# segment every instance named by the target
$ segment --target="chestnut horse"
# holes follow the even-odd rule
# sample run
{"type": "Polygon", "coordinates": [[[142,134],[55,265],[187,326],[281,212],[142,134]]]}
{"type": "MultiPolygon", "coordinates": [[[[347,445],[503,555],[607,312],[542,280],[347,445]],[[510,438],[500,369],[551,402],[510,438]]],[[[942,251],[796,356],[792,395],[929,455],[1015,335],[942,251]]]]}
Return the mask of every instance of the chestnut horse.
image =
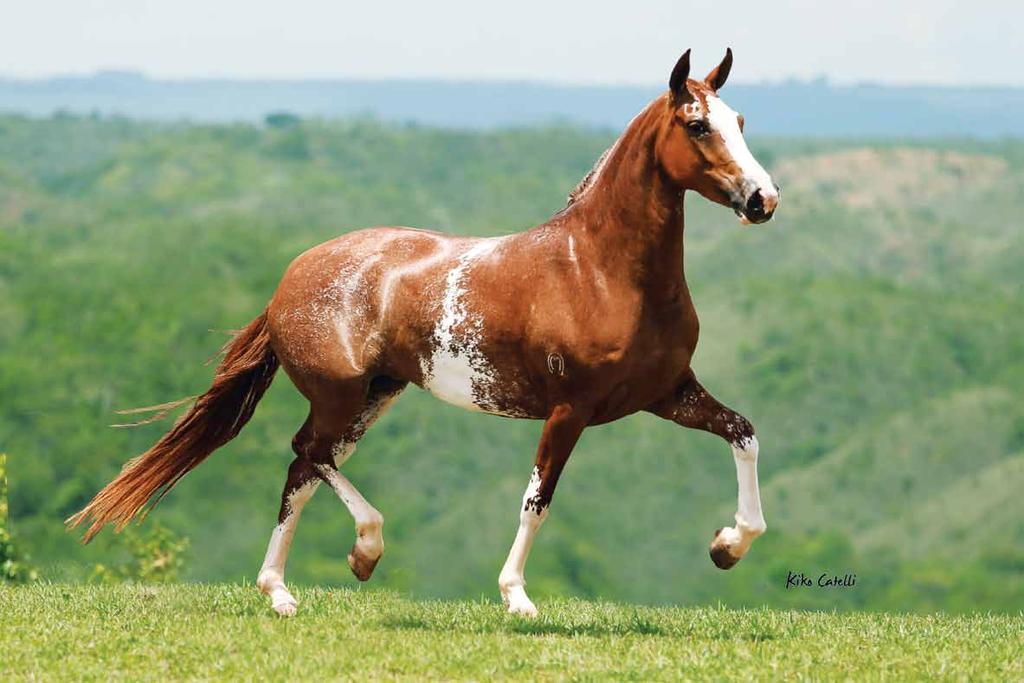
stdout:
{"type": "Polygon", "coordinates": [[[510,613],[537,614],[525,590],[524,568],[534,536],[545,519],[562,470],[583,429],[645,410],[683,426],[715,433],[732,446],[740,493],[734,525],[715,532],[710,557],[723,570],[733,566],[765,530],[757,482],[758,443],[749,420],[718,402],[699,383],[690,365],[698,338],[698,320],[683,272],[683,196],[688,189],[735,210],[743,224],[769,221],[779,200],[778,188],[749,151],[742,136],[743,119],[717,96],[733,64],[731,50],[703,81],[689,79],[689,49],[671,71],[669,90],[647,105],[570,196],[568,205],[545,223],[525,232],[494,238],[457,237],[402,227],[379,227],[349,233],[304,252],[290,265],[266,310],[228,343],[211,387],[151,449],[134,460],[68,524],[91,520],[86,541],[110,521],[121,528],[152,499],[157,502],[179,479],[241,430],[280,365],[310,403],[309,416],[291,443],[296,456],[289,468],[279,515],[257,583],[280,615],[294,615],[296,602],[283,581],[286,558],[302,509],[322,481],[335,491],[355,519],[356,539],[347,560],[358,579],[368,580],[383,552],[382,516],[339,470],[367,430],[410,382],[459,407],[510,417],[545,420],[533,470],[522,501],[518,531],[499,578],[500,593],[510,613]]]}

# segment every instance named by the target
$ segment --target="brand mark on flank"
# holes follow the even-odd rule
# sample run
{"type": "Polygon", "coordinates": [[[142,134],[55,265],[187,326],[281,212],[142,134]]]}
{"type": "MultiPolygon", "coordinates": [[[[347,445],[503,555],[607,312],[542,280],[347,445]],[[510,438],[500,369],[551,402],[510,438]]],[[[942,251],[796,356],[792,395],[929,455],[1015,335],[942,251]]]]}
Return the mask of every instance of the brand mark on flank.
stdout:
{"type": "Polygon", "coordinates": [[[550,353],[547,357],[547,367],[550,373],[559,377],[564,376],[565,365],[563,357],[558,353],[550,353]]]}

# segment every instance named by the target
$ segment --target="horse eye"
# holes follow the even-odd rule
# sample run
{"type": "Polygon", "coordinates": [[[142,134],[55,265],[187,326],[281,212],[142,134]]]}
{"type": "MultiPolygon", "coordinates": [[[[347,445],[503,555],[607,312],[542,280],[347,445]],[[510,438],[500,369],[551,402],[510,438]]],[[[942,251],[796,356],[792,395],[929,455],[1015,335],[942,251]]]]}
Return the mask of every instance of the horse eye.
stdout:
{"type": "Polygon", "coordinates": [[[710,130],[706,122],[701,120],[687,122],[686,127],[690,134],[696,137],[701,137],[708,134],[710,130]]]}

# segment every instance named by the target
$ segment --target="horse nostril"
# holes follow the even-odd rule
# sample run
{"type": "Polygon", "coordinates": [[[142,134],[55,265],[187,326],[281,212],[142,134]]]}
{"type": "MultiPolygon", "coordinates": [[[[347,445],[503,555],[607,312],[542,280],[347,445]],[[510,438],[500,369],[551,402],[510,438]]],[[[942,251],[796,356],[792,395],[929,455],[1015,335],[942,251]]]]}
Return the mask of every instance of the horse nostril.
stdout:
{"type": "Polygon", "coordinates": [[[760,190],[756,190],[750,197],[747,202],[745,209],[746,216],[751,220],[759,220],[765,218],[765,212],[764,199],[760,190]]]}

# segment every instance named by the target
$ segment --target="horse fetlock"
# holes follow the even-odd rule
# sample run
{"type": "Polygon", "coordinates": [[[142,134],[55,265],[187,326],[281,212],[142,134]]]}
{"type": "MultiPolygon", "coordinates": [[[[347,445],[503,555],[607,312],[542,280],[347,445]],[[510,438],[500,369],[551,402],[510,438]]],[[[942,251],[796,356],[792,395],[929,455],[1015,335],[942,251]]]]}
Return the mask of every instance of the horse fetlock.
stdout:
{"type": "Polygon", "coordinates": [[[283,575],[278,570],[274,569],[265,568],[260,571],[256,583],[259,590],[263,593],[269,595],[275,587],[279,586],[283,587],[283,575]]]}
{"type": "Polygon", "coordinates": [[[538,613],[537,609],[526,593],[525,588],[523,583],[503,587],[501,591],[503,603],[509,613],[530,617],[536,617],[538,613]]]}
{"type": "Polygon", "coordinates": [[[752,540],[764,534],[767,529],[766,523],[762,518],[749,523],[742,520],[737,520],[737,528],[743,537],[748,538],[752,540]]]}
{"type": "Polygon", "coordinates": [[[279,615],[285,617],[294,616],[297,610],[297,602],[285,586],[282,575],[277,569],[262,569],[257,579],[257,586],[260,591],[271,598],[271,608],[279,615]]]}
{"type": "Polygon", "coordinates": [[[503,571],[499,578],[499,587],[503,603],[509,613],[531,617],[535,617],[538,613],[537,608],[529,598],[525,590],[525,580],[521,574],[503,571]]]}
{"type": "Polygon", "coordinates": [[[513,571],[509,571],[503,570],[499,577],[498,581],[499,589],[504,597],[510,591],[515,588],[525,588],[525,580],[523,576],[513,571]]]}
{"type": "Polygon", "coordinates": [[[356,528],[356,532],[357,536],[355,544],[366,555],[374,557],[379,556],[383,551],[383,537],[382,533],[383,519],[360,523],[356,528]]]}
{"type": "Polygon", "coordinates": [[[356,527],[357,534],[361,537],[366,536],[380,536],[384,523],[384,519],[379,511],[371,509],[367,511],[364,517],[357,522],[356,527]]]}

